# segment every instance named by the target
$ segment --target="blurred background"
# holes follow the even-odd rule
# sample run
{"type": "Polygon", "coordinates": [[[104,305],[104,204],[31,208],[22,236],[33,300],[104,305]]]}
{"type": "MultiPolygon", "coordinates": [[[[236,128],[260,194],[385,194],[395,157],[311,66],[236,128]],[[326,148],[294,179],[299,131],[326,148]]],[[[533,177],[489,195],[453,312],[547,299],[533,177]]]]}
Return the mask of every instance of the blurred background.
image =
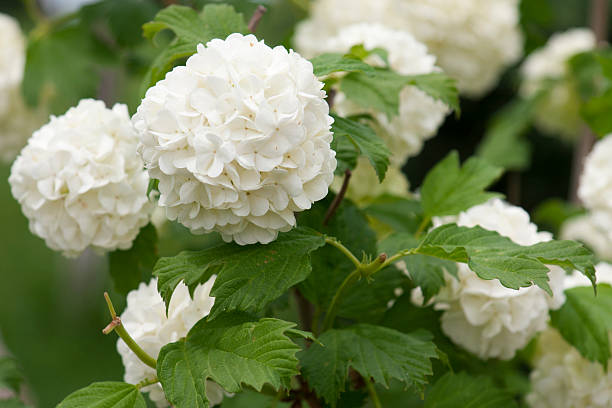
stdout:
{"type": "MultiPolygon", "coordinates": [[[[27,222],[11,195],[7,181],[10,165],[1,164],[0,172],[0,224],[4,233],[0,235],[0,300],[0,354],[10,353],[18,360],[27,380],[27,398],[35,407],[53,407],[67,394],[96,380],[121,380],[124,371],[115,349],[116,337],[102,335],[101,330],[109,321],[102,293],[110,290],[119,311],[123,308],[121,296],[113,295],[108,273],[107,259],[88,252],[76,260],[68,260],[48,249],[43,242],[29,232],[27,222]]],[[[169,3],[179,3],[199,7],[208,2],[200,0],[179,2],[147,0],[40,0],[40,11],[56,18],[75,13],[82,4],[88,4],[80,13],[80,24],[57,34],[70,41],[55,42],[52,35],[28,51],[28,57],[38,62],[37,71],[25,74],[29,82],[24,84],[26,99],[54,92],[44,85],[56,81],[71,81],[72,92],[50,96],[48,108],[52,113],[62,113],[82,97],[97,97],[111,104],[118,101],[128,104],[132,113],[137,105],[141,79],[157,51],[140,35],[142,24],[152,19],[158,9],[169,3]]],[[[514,67],[506,73],[497,88],[480,100],[462,100],[462,114],[460,118],[449,116],[439,135],[428,142],[420,156],[411,159],[404,169],[413,188],[420,185],[424,174],[451,149],[457,149],[464,160],[472,154],[482,137],[492,115],[517,94],[517,71],[514,67]]],[[[548,137],[531,130],[527,136],[533,145],[532,165],[520,177],[519,192],[514,194],[515,201],[531,212],[544,200],[552,197],[567,198],[572,162],[572,145],[558,138],[548,137]]],[[[521,7],[526,53],[544,44],[552,32],[589,25],[589,2],[582,0],[524,0],[521,7]]],[[[268,0],[256,1],[235,0],[224,2],[232,4],[248,18],[258,3],[269,9],[257,30],[268,44],[289,44],[295,22],[307,15],[308,0],[268,0]]],[[[1,0],[0,12],[17,17],[25,33],[33,29],[32,1],[1,0]]],[[[188,246],[197,246],[197,240],[178,228],[174,228],[159,245],[161,254],[172,254],[180,242],[188,246]]],[[[505,193],[511,182],[504,177],[495,188],[505,193]]]]}

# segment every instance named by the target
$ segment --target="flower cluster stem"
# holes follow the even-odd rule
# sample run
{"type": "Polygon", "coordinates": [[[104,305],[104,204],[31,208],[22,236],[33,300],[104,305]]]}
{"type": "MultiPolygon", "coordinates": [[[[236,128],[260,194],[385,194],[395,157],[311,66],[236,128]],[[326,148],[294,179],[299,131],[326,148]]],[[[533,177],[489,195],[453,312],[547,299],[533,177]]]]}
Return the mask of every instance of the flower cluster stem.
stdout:
{"type": "Polygon", "coordinates": [[[373,404],[375,408],[382,408],[382,406],[379,398],[375,388],[373,382],[368,379],[367,378],[365,382],[369,394],[373,404]]]}
{"type": "Polygon", "coordinates": [[[111,300],[107,292],[105,292],[104,295],[108,308],[112,318],[111,322],[103,331],[104,334],[108,334],[114,330],[119,336],[143,363],[156,370],[156,360],[143,350],[133,339],[125,329],[121,322],[121,318],[117,315],[111,300]]]}

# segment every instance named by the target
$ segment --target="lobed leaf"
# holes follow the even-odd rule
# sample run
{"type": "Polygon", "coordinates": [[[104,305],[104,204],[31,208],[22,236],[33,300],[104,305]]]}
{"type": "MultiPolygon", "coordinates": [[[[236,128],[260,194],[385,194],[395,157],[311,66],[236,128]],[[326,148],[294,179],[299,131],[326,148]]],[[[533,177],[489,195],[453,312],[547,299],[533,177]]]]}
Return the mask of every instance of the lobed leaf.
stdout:
{"type": "Polygon", "coordinates": [[[98,382],[86,387],[71,394],[58,404],[57,408],[97,408],[101,407],[108,408],[146,408],[145,400],[135,385],[119,382],[98,382]]]}
{"type": "Polygon", "coordinates": [[[482,376],[474,377],[464,372],[456,374],[447,373],[436,382],[426,395],[424,408],[452,408],[459,407],[482,408],[515,408],[519,406],[513,399],[510,393],[497,387],[489,377],[482,376]]]}

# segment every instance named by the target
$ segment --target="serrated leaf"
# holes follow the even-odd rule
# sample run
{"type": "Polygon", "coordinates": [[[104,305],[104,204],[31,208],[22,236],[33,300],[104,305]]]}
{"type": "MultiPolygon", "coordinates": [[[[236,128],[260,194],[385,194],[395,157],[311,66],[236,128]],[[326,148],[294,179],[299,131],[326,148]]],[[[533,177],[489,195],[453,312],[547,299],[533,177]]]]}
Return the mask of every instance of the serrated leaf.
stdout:
{"type": "Polygon", "coordinates": [[[455,224],[447,224],[439,227],[429,232],[413,252],[417,254],[432,256],[456,262],[466,263],[481,279],[497,279],[508,288],[517,289],[535,284],[552,295],[548,282],[548,265],[556,265],[568,269],[575,269],[580,271],[594,283],[595,279],[594,258],[593,254],[580,243],[572,241],[548,241],[529,246],[521,246],[493,231],[486,230],[478,226],[470,228],[466,227],[460,227],[455,224]]]}
{"type": "Polygon", "coordinates": [[[436,100],[440,100],[459,115],[460,113],[459,94],[456,83],[456,80],[441,72],[432,72],[432,73],[417,75],[411,75],[407,76],[408,84],[416,87],[436,100]]]}
{"type": "Polygon", "coordinates": [[[243,246],[232,243],[224,244],[199,251],[185,251],[173,257],[161,258],[155,266],[153,274],[158,278],[158,289],[167,306],[176,286],[182,279],[192,292],[198,284],[206,281],[214,274],[218,275],[210,295],[215,297],[215,303],[210,315],[212,319],[221,312],[236,310],[254,312],[261,311],[267,304],[281,295],[289,288],[304,280],[311,273],[310,252],[324,245],[325,240],[322,235],[308,228],[297,228],[289,232],[280,234],[276,241],[266,245],[258,244],[243,246]]]}
{"type": "Polygon", "coordinates": [[[94,383],[87,387],[77,391],[71,394],[58,404],[57,408],[98,408],[102,407],[107,408],[146,408],[146,404],[144,399],[138,389],[135,385],[119,382],[102,382],[98,383],[94,383]]]}
{"type": "Polygon", "coordinates": [[[362,324],[358,324],[345,329],[334,329],[324,332],[319,338],[323,346],[314,344],[299,354],[303,376],[320,397],[324,398],[331,407],[335,407],[340,393],[345,390],[349,366],[354,369],[367,379],[371,379],[387,388],[392,378],[405,382],[407,386],[411,386],[419,388],[426,384],[426,377],[432,374],[431,359],[437,358],[435,345],[429,340],[425,340],[419,335],[402,333],[385,327],[362,324]]]}
{"type": "MultiPolygon", "coordinates": [[[[415,254],[403,259],[407,273],[415,285],[421,288],[424,298],[424,303],[427,303],[432,297],[436,295],[445,284],[445,272],[457,277],[457,266],[455,262],[423,255],[415,254]]],[[[414,238],[414,235],[409,233],[396,233],[391,235],[380,242],[379,251],[389,254],[394,254],[403,249],[416,248],[419,244],[418,240],[414,238]]]]}
{"type": "Polygon", "coordinates": [[[424,408],[454,408],[459,407],[482,408],[514,408],[519,406],[513,399],[511,394],[497,387],[489,377],[482,376],[473,377],[463,372],[457,374],[447,373],[437,381],[427,394],[425,400],[424,408]]]}
{"type": "Polygon", "coordinates": [[[250,321],[249,316],[233,313],[211,321],[202,320],[191,329],[185,339],[164,346],[160,352],[157,365],[158,377],[165,391],[167,399],[177,408],[209,407],[206,395],[206,380],[213,380],[228,392],[238,392],[245,385],[260,391],[265,384],[270,384],[275,390],[287,384],[291,376],[298,374],[296,353],[300,348],[285,335],[296,324],[274,319],[262,319],[256,322],[250,321]]]}
{"type": "Polygon", "coordinates": [[[349,55],[337,53],[326,53],[310,59],[311,64],[312,63],[315,76],[319,77],[328,75],[332,73],[341,71],[348,72],[373,72],[375,68],[352,55],[349,55]]]}
{"type": "Polygon", "coordinates": [[[153,39],[156,34],[162,30],[169,29],[177,36],[155,59],[144,79],[141,93],[161,79],[174,65],[178,61],[195,53],[199,43],[204,44],[215,38],[224,38],[233,33],[247,33],[248,29],[241,14],[236,12],[232,6],[221,4],[209,4],[198,14],[195,10],[184,6],[172,5],[164,9],[157,14],[154,20],[143,26],[143,34],[147,37],[153,39]]]}
{"type": "Polygon", "coordinates": [[[606,369],[611,356],[610,352],[609,333],[612,329],[612,287],[606,284],[599,284],[597,290],[597,296],[594,295],[593,290],[589,287],[577,287],[565,291],[566,299],[564,304],[559,310],[551,311],[551,321],[553,326],[557,328],[566,341],[577,349],[587,360],[598,361],[606,369]]]}
{"type": "Polygon", "coordinates": [[[0,357],[0,389],[9,389],[18,394],[20,389],[21,384],[23,381],[23,376],[18,368],[16,360],[10,357],[0,357]]]}
{"type": "Polygon", "coordinates": [[[421,190],[423,212],[430,217],[437,216],[454,215],[475,205],[480,204],[492,198],[501,196],[500,194],[483,191],[501,176],[502,169],[494,166],[482,159],[475,157],[468,159],[460,168],[458,152],[453,151],[435,166],[425,177],[421,190]]]}
{"type": "Polygon", "coordinates": [[[433,98],[441,101],[458,111],[459,107],[458,94],[454,81],[442,73],[434,73],[422,75],[405,76],[383,68],[375,68],[374,72],[354,72],[349,74],[342,79],[340,88],[347,98],[366,109],[373,109],[383,113],[390,119],[399,114],[399,94],[405,86],[414,86],[426,93],[433,98]]]}
{"type": "Polygon", "coordinates": [[[157,252],[157,233],[155,228],[151,223],[140,230],[139,234],[133,243],[132,248],[128,250],[117,250],[109,254],[109,265],[110,273],[113,279],[115,290],[119,293],[125,295],[130,291],[137,288],[140,282],[148,282],[152,274],[153,268],[158,257],[157,252]]]}
{"type": "Polygon", "coordinates": [[[383,182],[389,163],[390,152],[381,138],[368,126],[351,119],[341,117],[332,113],[331,115],[334,119],[332,130],[334,137],[332,148],[336,147],[340,138],[350,141],[350,145],[342,142],[342,157],[347,156],[348,146],[353,146],[350,162],[354,168],[358,155],[366,156],[374,168],[380,181],[383,182]]]}

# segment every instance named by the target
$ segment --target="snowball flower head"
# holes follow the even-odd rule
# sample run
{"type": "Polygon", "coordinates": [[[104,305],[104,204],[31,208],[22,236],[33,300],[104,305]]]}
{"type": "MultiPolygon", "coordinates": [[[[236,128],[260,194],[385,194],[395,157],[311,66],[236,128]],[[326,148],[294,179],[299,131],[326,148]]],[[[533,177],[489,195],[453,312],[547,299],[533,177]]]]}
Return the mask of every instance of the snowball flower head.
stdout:
{"type": "Polygon", "coordinates": [[[579,98],[574,84],[568,80],[568,62],[574,55],[593,49],[596,44],[595,37],[591,30],[580,28],[553,35],[545,46],[533,52],[526,60],[521,69],[523,80],[520,91],[523,96],[532,97],[543,89],[550,87],[548,92],[539,103],[536,116],[536,125],[545,132],[572,139],[579,133],[581,122],[578,102],[579,98]],[[554,81],[551,86],[548,81],[554,81]]]}
{"type": "Polygon", "coordinates": [[[503,70],[522,56],[522,38],[519,23],[519,0],[317,0],[313,5],[310,18],[297,27],[295,39],[297,49],[309,56],[315,55],[322,52],[321,45],[325,43],[325,38],[335,34],[337,29],[359,22],[376,22],[388,27],[408,31],[418,40],[426,44],[430,52],[438,58],[438,63],[446,73],[457,79],[459,88],[464,95],[474,97],[480,96],[495,86],[503,70]]]}
{"type": "Polygon", "coordinates": [[[584,168],[580,180],[578,191],[578,195],[585,207],[593,211],[600,211],[608,214],[612,217],[612,162],[610,159],[612,152],[612,135],[608,135],[603,139],[598,141],[585,160],[584,168]]]}
{"type": "Polygon", "coordinates": [[[0,13],[0,114],[5,113],[11,103],[11,95],[20,85],[23,78],[25,62],[25,40],[17,20],[5,14],[0,13]]]}
{"type": "MultiPolygon", "coordinates": [[[[545,329],[549,318],[549,310],[559,308],[564,301],[563,288],[563,281],[565,273],[561,268],[554,266],[550,267],[549,284],[553,292],[553,298],[536,285],[516,290],[504,287],[498,280],[482,280],[466,264],[458,264],[458,279],[446,273],[446,285],[434,299],[436,309],[444,311],[441,324],[443,332],[456,343],[482,358],[512,359],[516,351],[526,346],[536,333],[545,329]]],[[[536,225],[530,222],[529,215],[522,209],[508,204],[498,199],[494,199],[488,202],[471,208],[455,217],[434,220],[435,225],[451,222],[455,222],[460,226],[473,227],[478,225],[485,229],[495,231],[521,245],[530,245],[551,240],[551,234],[537,231],[536,225]]],[[[420,297],[415,292],[412,299],[420,297]]]]}
{"type": "Polygon", "coordinates": [[[592,250],[594,251],[598,258],[606,260],[612,260],[612,214],[604,211],[595,211],[582,215],[573,217],[564,222],[561,229],[560,234],[561,239],[570,240],[574,240],[582,242],[592,250]]]}
{"type": "MultiPolygon", "coordinates": [[[[127,297],[127,306],[121,317],[122,324],[134,340],[148,354],[156,360],[162,347],[185,337],[191,328],[200,320],[208,315],[214,303],[214,298],[209,295],[215,280],[215,275],[205,283],[199,285],[195,288],[192,299],[186,286],[182,281],[173,292],[166,315],[166,305],[157,290],[157,279],[153,278],[149,284],[141,283],[137,289],[130,292],[127,297]]],[[[120,338],[117,343],[117,349],[122,359],[125,369],[124,379],[127,383],[136,384],[144,380],[154,378],[157,371],[143,363],[120,338]]],[[[160,408],[169,406],[160,383],[141,388],[141,391],[149,393],[149,398],[160,408]]],[[[224,396],[224,391],[219,385],[212,381],[206,380],[206,394],[211,406],[220,404],[224,396]]]]}
{"type": "MultiPolygon", "coordinates": [[[[392,153],[391,161],[400,167],[408,157],[414,156],[420,152],[425,140],[435,135],[450,109],[445,104],[432,98],[414,86],[406,86],[399,94],[399,114],[390,120],[383,112],[367,111],[348,100],[340,92],[335,99],[334,109],[343,116],[365,113],[372,114],[380,125],[377,133],[381,135],[392,153]]],[[[388,63],[394,71],[406,75],[426,74],[439,71],[435,64],[436,58],[427,52],[427,47],[418,41],[408,32],[390,29],[378,24],[362,23],[345,27],[339,31],[338,35],[328,40],[327,51],[332,52],[348,53],[353,46],[362,44],[367,51],[383,47],[388,53],[388,63]]],[[[368,62],[374,65],[382,65],[383,61],[377,56],[372,55],[368,62]]]]}
{"type": "Polygon", "coordinates": [[[111,109],[106,108],[103,102],[85,99],[61,117],[51,117],[51,121],[35,132],[12,166],[9,182],[13,196],[20,202],[23,212],[29,220],[31,232],[45,240],[48,246],[69,256],[76,256],[88,247],[101,251],[130,248],[141,227],[147,224],[152,207],[146,196],[149,180],[142,161],[136,152],[137,138],[131,124],[126,105],[117,104],[111,109]]]}
{"type": "MultiPolygon", "coordinates": [[[[535,408],[602,408],[612,406],[612,359],[608,361],[606,373],[600,363],[587,360],[573,347],[565,341],[557,330],[550,328],[539,337],[534,361],[534,368],[530,375],[531,385],[531,391],[526,398],[529,405],[535,408]]],[[[591,282],[582,273],[576,272],[564,280],[566,289],[591,286],[591,282]]],[[[595,267],[598,282],[612,284],[612,265],[605,263],[600,263],[595,267]]]]}
{"type": "Polygon", "coordinates": [[[296,223],[294,213],[311,208],[312,203],[326,197],[336,166],[335,152],[330,148],[332,137],[330,127],[332,123],[321,82],[314,77],[312,64],[298,54],[281,47],[270,48],[252,35],[231,34],[226,40],[216,39],[198,47],[197,53],[190,57],[185,66],[177,67],[147,92],[133,120],[140,136],[140,151],[151,177],[159,180],[159,205],[166,208],[167,218],[181,222],[195,233],[218,231],[226,241],[233,240],[239,244],[268,243],[275,239],[279,231],[289,231],[296,223]]]}

